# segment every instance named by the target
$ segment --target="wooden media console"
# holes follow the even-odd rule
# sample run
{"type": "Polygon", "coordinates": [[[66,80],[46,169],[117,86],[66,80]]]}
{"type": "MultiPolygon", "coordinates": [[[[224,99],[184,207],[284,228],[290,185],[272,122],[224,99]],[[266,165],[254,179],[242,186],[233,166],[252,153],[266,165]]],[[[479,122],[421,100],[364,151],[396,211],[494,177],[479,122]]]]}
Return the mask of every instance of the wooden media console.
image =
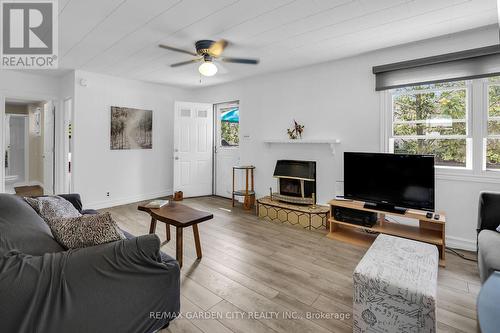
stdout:
{"type": "Polygon", "coordinates": [[[364,247],[369,247],[379,233],[391,235],[423,242],[436,245],[439,252],[440,261],[439,265],[445,267],[445,235],[446,217],[441,212],[438,220],[426,217],[427,212],[413,209],[409,209],[403,214],[388,212],[364,207],[364,202],[343,200],[333,200],[329,202],[330,206],[329,230],[328,238],[364,247]],[[373,227],[369,227],[357,224],[335,220],[333,212],[334,207],[341,207],[370,212],[374,212],[378,214],[378,218],[377,222],[373,227]],[[419,223],[415,225],[388,221],[387,217],[402,217],[415,220],[419,223]]]}

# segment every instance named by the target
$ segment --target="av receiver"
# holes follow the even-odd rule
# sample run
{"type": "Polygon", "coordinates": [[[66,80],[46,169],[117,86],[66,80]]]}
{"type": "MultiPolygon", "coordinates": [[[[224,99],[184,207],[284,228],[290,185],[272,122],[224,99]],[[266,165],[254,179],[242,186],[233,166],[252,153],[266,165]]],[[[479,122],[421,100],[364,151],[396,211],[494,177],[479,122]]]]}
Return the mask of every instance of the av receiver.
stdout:
{"type": "Polygon", "coordinates": [[[367,227],[372,227],[376,224],[378,215],[374,212],[370,212],[357,210],[349,208],[341,207],[333,207],[333,216],[336,221],[355,224],[367,227]]]}

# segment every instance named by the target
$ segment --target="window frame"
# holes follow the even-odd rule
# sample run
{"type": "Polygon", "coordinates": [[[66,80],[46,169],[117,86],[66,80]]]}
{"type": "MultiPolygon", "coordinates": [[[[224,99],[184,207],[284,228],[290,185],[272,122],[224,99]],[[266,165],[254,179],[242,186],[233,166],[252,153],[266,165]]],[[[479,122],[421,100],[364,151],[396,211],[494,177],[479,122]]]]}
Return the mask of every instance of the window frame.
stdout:
{"type": "MultiPolygon", "coordinates": [[[[465,167],[436,166],[436,178],[446,180],[459,180],[483,183],[500,183],[500,170],[490,169],[485,169],[486,157],[486,147],[485,142],[488,135],[487,127],[488,123],[488,89],[489,83],[488,78],[480,78],[466,81],[467,115],[467,132],[466,139],[469,140],[467,144],[467,162],[465,167]]],[[[381,92],[380,97],[381,141],[381,152],[391,152],[390,145],[393,134],[393,116],[392,99],[395,94],[392,91],[386,90],[381,92]]],[[[420,90],[417,92],[424,92],[428,90],[420,90]]],[[[437,89],[429,89],[434,92],[437,89]]]]}
{"type": "MultiPolygon", "coordinates": [[[[452,166],[436,165],[436,169],[468,170],[472,169],[472,151],[473,153],[471,132],[472,123],[470,113],[471,115],[471,91],[472,87],[470,81],[464,81],[464,87],[446,87],[441,89],[435,88],[409,91],[407,92],[395,92],[395,90],[391,90],[387,91],[389,100],[388,100],[390,112],[389,115],[390,129],[389,133],[387,150],[393,154],[393,143],[395,139],[407,139],[411,140],[428,139],[455,139],[466,140],[466,162],[464,167],[460,166],[452,166]],[[419,135],[397,136],[394,135],[394,126],[397,122],[394,122],[394,101],[395,97],[407,94],[414,94],[419,93],[424,94],[428,93],[461,90],[465,90],[465,102],[466,110],[465,119],[457,119],[457,120],[466,124],[466,134],[462,135],[457,134],[447,135],[419,135]]],[[[403,123],[426,123],[428,120],[418,120],[416,121],[400,122],[403,123]]]]}
{"type": "MultiPolygon", "coordinates": [[[[488,78],[486,78],[482,80],[483,82],[483,91],[484,111],[484,115],[483,119],[484,124],[483,129],[483,136],[482,145],[483,143],[482,152],[483,153],[482,160],[482,167],[483,171],[489,174],[493,173],[498,175],[500,178],[500,169],[488,169],[486,165],[487,149],[487,140],[491,138],[492,139],[500,139],[500,134],[489,135],[488,130],[488,124],[490,120],[489,111],[489,90],[490,86],[500,86],[500,80],[492,84],[490,83],[488,78]]],[[[498,116],[495,120],[500,122],[500,116],[498,116]]]]}

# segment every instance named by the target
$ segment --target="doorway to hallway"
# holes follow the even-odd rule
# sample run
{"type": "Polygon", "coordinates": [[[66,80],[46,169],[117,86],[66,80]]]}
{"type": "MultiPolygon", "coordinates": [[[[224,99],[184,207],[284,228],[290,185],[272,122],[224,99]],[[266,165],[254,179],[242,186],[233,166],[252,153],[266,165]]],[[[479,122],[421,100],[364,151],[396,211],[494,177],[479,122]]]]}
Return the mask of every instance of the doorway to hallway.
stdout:
{"type": "Polygon", "coordinates": [[[21,195],[30,195],[53,194],[54,188],[54,109],[50,101],[25,100],[9,98],[5,98],[3,119],[4,145],[3,160],[4,188],[6,193],[17,193],[21,195]]]}

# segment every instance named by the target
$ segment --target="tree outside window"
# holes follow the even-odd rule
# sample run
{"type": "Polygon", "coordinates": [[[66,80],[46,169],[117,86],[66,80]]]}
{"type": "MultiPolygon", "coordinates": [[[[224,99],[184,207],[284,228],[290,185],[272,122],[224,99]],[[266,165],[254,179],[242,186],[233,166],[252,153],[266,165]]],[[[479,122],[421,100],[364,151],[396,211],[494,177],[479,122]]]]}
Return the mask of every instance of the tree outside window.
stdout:
{"type": "Polygon", "coordinates": [[[488,79],[488,122],[487,127],[486,150],[486,159],[485,163],[487,169],[500,169],[500,77],[494,77],[488,79]]]}
{"type": "Polygon", "coordinates": [[[221,139],[220,137],[222,147],[235,147],[239,146],[239,108],[233,108],[233,109],[221,112],[221,139]]]}
{"type": "Polygon", "coordinates": [[[393,128],[391,142],[391,147],[395,153],[420,154],[435,154],[436,165],[452,167],[467,167],[468,136],[468,126],[467,87],[464,81],[406,87],[392,91],[392,122],[393,128]]]}

